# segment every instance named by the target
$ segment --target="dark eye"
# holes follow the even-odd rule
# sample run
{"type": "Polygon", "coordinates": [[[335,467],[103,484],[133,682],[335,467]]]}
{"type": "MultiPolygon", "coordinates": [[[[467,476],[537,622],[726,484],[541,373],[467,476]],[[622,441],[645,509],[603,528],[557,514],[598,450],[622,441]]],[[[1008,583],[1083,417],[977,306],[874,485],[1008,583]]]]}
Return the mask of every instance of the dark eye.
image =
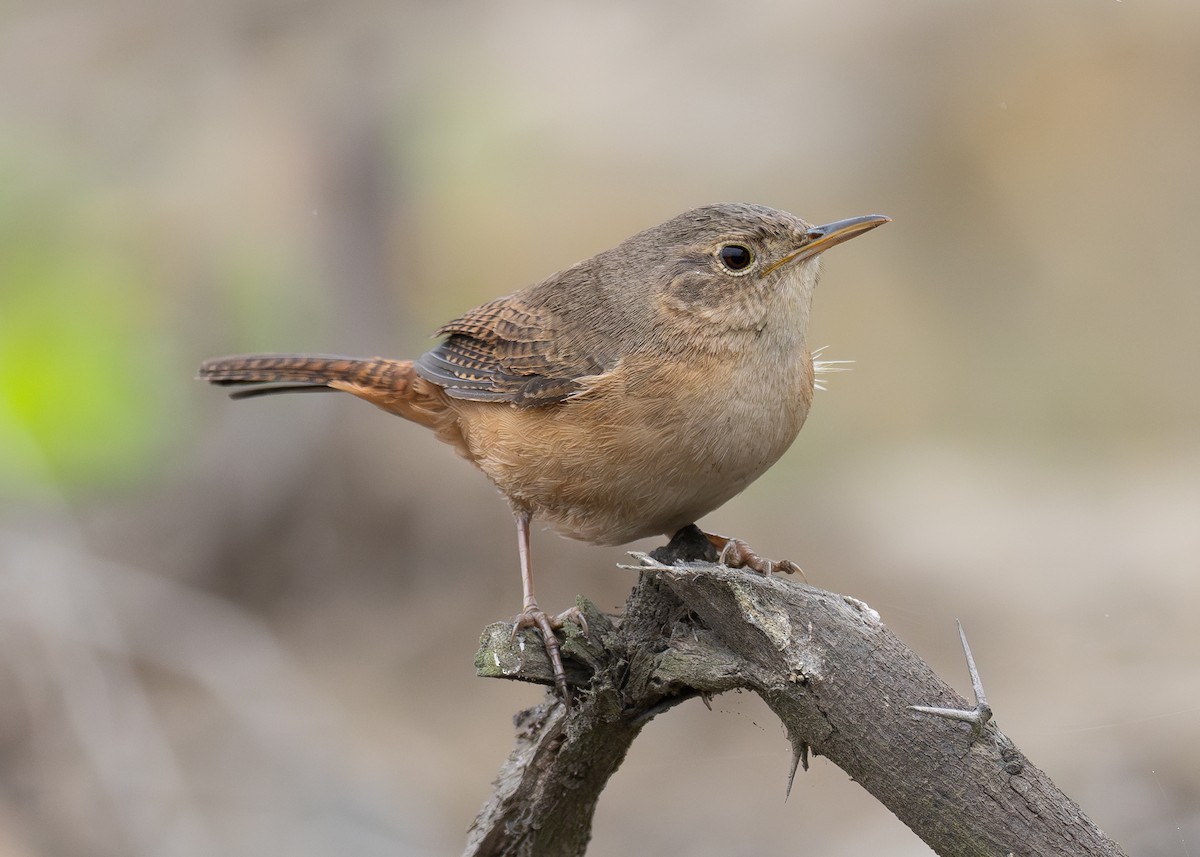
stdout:
{"type": "Polygon", "coordinates": [[[754,257],[750,249],[741,244],[726,244],[719,249],[717,255],[723,265],[731,272],[740,272],[745,270],[752,264],[754,257]]]}

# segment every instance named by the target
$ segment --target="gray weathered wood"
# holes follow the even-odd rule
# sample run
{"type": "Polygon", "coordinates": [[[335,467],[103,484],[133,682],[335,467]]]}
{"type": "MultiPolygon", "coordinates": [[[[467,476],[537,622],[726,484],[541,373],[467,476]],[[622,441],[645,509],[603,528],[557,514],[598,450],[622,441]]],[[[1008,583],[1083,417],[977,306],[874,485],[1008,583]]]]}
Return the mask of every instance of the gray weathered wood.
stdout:
{"type": "MultiPolygon", "coordinates": [[[[684,699],[742,688],[759,694],[783,722],[798,760],[810,753],[824,755],[847,772],[941,855],[1118,855],[1122,852],[992,724],[976,736],[968,725],[919,715],[906,709],[910,704],[971,708],[880,622],[879,616],[862,602],[795,582],[749,574],[706,563],[667,566],[648,559],[618,627],[582,600],[590,634],[568,631],[564,648],[577,694],[569,711],[552,699],[517,716],[518,745],[498,777],[495,793],[472,825],[465,855],[583,855],[599,794],[645,722],[684,699]]],[[[508,624],[488,628],[476,661],[479,674],[552,684],[540,640],[531,632],[512,640],[508,624]]]]}

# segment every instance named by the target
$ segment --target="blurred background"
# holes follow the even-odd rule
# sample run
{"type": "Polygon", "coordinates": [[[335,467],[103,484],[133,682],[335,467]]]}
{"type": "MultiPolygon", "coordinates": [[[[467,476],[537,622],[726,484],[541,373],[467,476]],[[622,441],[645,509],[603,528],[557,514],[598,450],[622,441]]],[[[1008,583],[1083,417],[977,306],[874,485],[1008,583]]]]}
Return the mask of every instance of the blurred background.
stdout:
{"type": "MultiPolygon", "coordinates": [[[[643,3],[106,0],[4,4],[0,27],[0,855],[416,855],[456,853],[512,742],[511,714],[541,699],[540,689],[475,678],[472,663],[480,629],[521,606],[513,525],[494,489],[429,434],[346,397],[291,397],[238,404],[190,379],[202,357],[256,350],[417,356],[442,320],[543,277],[695,205],[728,199],[770,204],[817,222],[880,211],[896,222],[829,254],[814,310],[813,342],[854,369],[829,379],[796,446],[767,476],[704,522],[805,567],[811,583],[861,598],[948,680],[970,693],[953,621],[964,621],[1002,729],[1131,854],[1200,854],[1200,276],[1200,5],[1187,0],[643,3]]],[[[591,853],[926,855],[929,849],[839,770],[820,758],[783,801],[790,750],[778,722],[755,697],[689,703],[650,724],[600,801],[591,853]]],[[[534,534],[541,604],[562,610],[580,593],[615,611],[632,584],[622,551],[534,534]]]]}

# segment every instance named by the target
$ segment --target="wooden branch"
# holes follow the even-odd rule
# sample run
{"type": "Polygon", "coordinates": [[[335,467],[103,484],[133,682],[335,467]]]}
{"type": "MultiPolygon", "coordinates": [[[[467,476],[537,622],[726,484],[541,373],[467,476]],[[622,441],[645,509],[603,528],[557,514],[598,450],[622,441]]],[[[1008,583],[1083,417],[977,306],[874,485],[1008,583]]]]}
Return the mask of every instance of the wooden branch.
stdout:
{"type": "MultiPolygon", "coordinates": [[[[940,855],[1118,855],[1123,853],[993,725],[981,729],[908,711],[911,704],[972,708],[881,623],[877,614],[859,601],[782,579],[763,577],[702,562],[666,566],[648,557],[619,627],[581,599],[590,633],[569,632],[563,647],[577,692],[570,711],[552,699],[517,716],[518,745],[502,769],[493,796],[472,825],[465,854],[564,857],[584,854],[598,796],[645,722],[684,699],[743,687],[760,695],[785,725],[797,761],[807,764],[807,752],[827,756],[891,810],[940,855]]],[[[498,624],[486,630],[476,662],[479,674],[553,684],[540,639],[530,632],[512,640],[509,624],[498,624]]]]}

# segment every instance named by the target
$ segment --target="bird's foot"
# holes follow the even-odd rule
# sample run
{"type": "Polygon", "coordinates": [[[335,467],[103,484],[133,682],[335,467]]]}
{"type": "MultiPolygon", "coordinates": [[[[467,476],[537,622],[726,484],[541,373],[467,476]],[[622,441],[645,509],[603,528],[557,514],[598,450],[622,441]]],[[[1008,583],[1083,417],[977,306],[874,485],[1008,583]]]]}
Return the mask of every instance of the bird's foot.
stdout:
{"type": "Polygon", "coordinates": [[[556,692],[565,704],[569,704],[570,698],[565,669],[561,654],[561,648],[556,632],[561,629],[566,621],[572,621],[580,627],[585,636],[588,632],[588,626],[585,618],[578,607],[573,607],[554,617],[544,612],[535,602],[527,605],[514,622],[512,632],[514,638],[523,630],[535,627],[542,636],[545,650],[553,671],[556,692]]]}
{"type": "Polygon", "coordinates": [[[718,562],[730,568],[747,568],[768,577],[773,572],[798,573],[806,580],[804,573],[798,565],[789,560],[774,561],[761,557],[751,549],[747,543],[739,539],[722,536],[705,532],[706,537],[719,552],[718,562]]]}

